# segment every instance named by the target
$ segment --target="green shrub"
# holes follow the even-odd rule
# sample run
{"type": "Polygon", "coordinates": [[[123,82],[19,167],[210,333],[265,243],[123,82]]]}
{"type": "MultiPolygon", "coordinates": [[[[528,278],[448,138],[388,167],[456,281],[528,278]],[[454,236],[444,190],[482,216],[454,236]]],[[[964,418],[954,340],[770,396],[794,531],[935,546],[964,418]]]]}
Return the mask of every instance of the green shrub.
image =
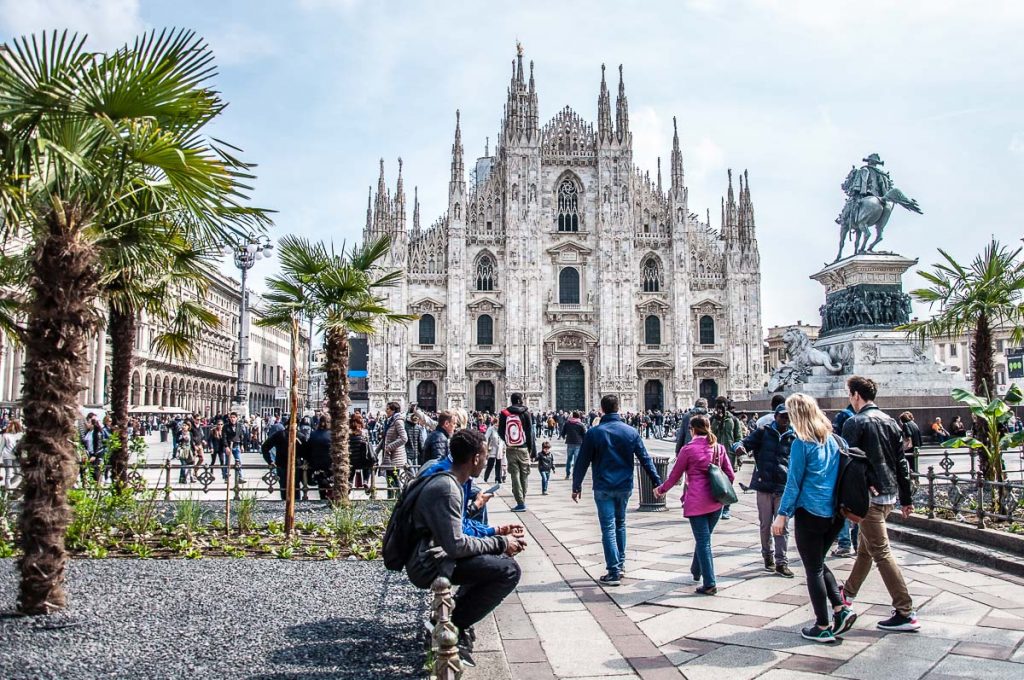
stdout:
{"type": "Polygon", "coordinates": [[[190,533],[197,533],[201,528],[204,518],[204,511],[201,504],[198,500],[189,499],[181,500],[175,502],[174,525],[185,527],[190,533]]]}
{"type": "Polygon", "coordinates": [[[244,496],[238,502],[236,506],[236,523],[238,530],[244,533],[251,531],[254,527],[254,514],[257,506],[257,502],[254,496],[244,496]]]}

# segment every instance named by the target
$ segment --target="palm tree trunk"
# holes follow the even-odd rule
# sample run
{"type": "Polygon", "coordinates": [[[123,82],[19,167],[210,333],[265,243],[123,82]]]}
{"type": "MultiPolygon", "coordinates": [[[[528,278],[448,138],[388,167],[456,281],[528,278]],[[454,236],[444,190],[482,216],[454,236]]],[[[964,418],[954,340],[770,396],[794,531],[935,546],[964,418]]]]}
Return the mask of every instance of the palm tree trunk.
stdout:
{"type": "MultiPolygon", "coordinates": [[[[977,319],[973,336],[971,350],[972,385],[974,393],[988,400],[995,397],[994,367],[991,328],[987,314],[981,312],[977,319]]],[[[992,446],[996,442],[989,442],[988,427],[983,419],[974,418],[974,432],[979,439],[992,446]]],[[[997,478],[997,468],[1002,466],[993,466],[986,456],[979,457],[980,467],[986,479],[993,480],[997,478]]]]}
{"type": "Polygon", "coordinates": [[[129,406],[134,345],[137,326],[137,317],[133,314],[126,314],[111,308],[109,315],[109,328],[112,346],[111,387],[110,385],[114,431],[118,436],[119,445],[113,449],[110,460],[113,481],[118,484],[127,484],[128,446],[126,435],[129,406]]]}
{"type": "Polygon", "coordinates": [[[974,393],[989,399],[996,397],[995,388],[994,354],[990,321],[987,314],[978,314],[971,352],[973,387],[974,393]]]}
{"type": "Polygon", "coordinates": [[[78,396],[87,367],[88,338],[98,328],[99,320],[94,307],[98,292],[98,270],[95,253],[82,236],[82,225],[86,218],[77,205],[63,205],[46,216],[45,229],[34,250],[29,286],[31,294],[25,348],[23,402],[25,429],[22,445],[26,459],[23,465],[24,501],[19,522],[23,555],[19,562],[21,574],[18,609],[22,614],[46,614],[67,606],[63,585],[68,556],[64,546],[65,532],[72,516],[66,495],[76,478],[77,459],[72,441],[77,439],[78,396]]]}
{"type": "Polygon", "coordinates": [[[325,338],[326,370],[326,393],[331,424],[331,447],[334,502],[348,505],[350,464],[349,453],[349,409],[350,403],[348,378],[350,347],[346,331],[328,331],[325,338]]]}

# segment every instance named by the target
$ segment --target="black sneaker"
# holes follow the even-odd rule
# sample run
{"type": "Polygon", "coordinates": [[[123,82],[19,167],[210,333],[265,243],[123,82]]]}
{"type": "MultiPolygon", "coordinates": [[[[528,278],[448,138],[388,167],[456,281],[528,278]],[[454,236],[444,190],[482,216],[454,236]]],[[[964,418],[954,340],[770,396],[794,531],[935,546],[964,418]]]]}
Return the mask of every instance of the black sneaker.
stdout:
{"type": "Polygon", "coordinates": [[[713,596],[717,594],[717,587],[713,585],[711,586],[702,586],[695,589],[695,593],[703,595],[713,596]]]}
{"type": "Polygon", "coordinates": [[[606,586],[619,586],[621,583],[620,576],[616,574],[609,573],[599,578],[599,583],[606,586]]]}
{"type": "Polygon", "coordinates": [[[764,558],[764,567],[765,571],[770,572],[774,572],[776,568],[773,556],[769,556],[764,558]]]}
{"type": "Polygon", "coordinates": [[[921,627],[914,611],[907,615],[903,615],[894,610],[892,616],[888,619],[880,621],[876,624],[877,628],[888,631],[899,632],[910,632],[918,630],[921,627]]]}
{"type": "Polygon", "coordinates": [[[461,645],[460,644],[458,651],[461,662],[464,667],[476,667],[476,663],[472,656],[471,651],[461,645]]]}
{"type": "Polygon", "coordinates": [[[841,636],[852,628],[857,618],[857,614],[847,607],[845,607],[838,612],[834,612],[832,630],[834,636],[841,636]]]}
{"type": "Polygon", "coordinates": [[[801,636],[806,639],[819,643],[831,643],[836,642],[836,638],[830,628],[820,628],[816,626],[817,625],[801,629],[801,636]]]}
{"type": "Polygon", "coordinates": [[[794,578],[794,573],[790,570],[786,564],[780,564],[776,566],[775,571],[776,574],[784,578],[794,578]]]}

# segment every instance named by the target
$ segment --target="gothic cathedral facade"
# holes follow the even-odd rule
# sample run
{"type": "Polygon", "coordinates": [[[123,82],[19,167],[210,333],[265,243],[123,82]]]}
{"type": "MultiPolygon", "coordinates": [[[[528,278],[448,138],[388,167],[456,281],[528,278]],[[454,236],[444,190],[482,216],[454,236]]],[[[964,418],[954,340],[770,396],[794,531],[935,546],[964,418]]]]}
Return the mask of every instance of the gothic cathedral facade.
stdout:
{"type": "Polygon", "coordinates": [[[521,50],[514,62],[498,144],[475,163],[472,186],[467,188],[458,112],[451,161],[447,213],[426,229],[421,228],[418,197],[414,197],[412,227],[407,229],[401,161],[394,196],[385,184],[383,160],[376,194],[368,203],[364,241],[388,235],[393,245],[386,265],[406,272],[402,284],[387,291],[389,306],[420,317],[406,326],[393,325],[369,337],[368,385],[370,410],[383,410],[386,401],[417,402],[427,410],[459,407],[495,413],[518,391],[532,409],[588,409],[597,405],[602,394],[618,393],[623,410],[687,408],[697,396],[745,399],[763,389],[763,372],[759,254],[747,173],[740,176],[737,197],[730,170],[719,231],[689,209],[678,131],[671,142],[669,187],[663,189],[659,159],[656,179],[634,167],[628,105],[620,66],[614,119],[603,65],[596,128],[568,107],[540,127],[532,61],[525,76],[521,50]]]}

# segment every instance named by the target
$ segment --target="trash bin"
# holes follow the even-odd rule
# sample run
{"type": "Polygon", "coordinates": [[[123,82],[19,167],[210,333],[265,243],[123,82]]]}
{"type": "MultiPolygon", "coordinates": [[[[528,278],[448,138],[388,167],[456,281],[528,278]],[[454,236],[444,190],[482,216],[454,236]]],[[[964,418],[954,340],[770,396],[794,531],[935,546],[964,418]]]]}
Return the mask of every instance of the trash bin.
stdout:
{"type": "MultiPolygon", "coordinates": [[[[644,512],[658,512],[667,510],[666,500],[667,496],[657,499],[654,494],[654,486],[645,471],[641,469],[639,462],[637,468],[640,485],[640,504],[638,510],[644,512]]],[[[670,459],[667,457],[652,457],[653,464],[662,480],[666,478],[670,459]]]]}
{"type": "Polygon", "coordinates": [[[161,443],[165,443],[167,441],[168,437],[168,432],[166,428],[161,428],[160,431],[160,441],[161,443]]]}

